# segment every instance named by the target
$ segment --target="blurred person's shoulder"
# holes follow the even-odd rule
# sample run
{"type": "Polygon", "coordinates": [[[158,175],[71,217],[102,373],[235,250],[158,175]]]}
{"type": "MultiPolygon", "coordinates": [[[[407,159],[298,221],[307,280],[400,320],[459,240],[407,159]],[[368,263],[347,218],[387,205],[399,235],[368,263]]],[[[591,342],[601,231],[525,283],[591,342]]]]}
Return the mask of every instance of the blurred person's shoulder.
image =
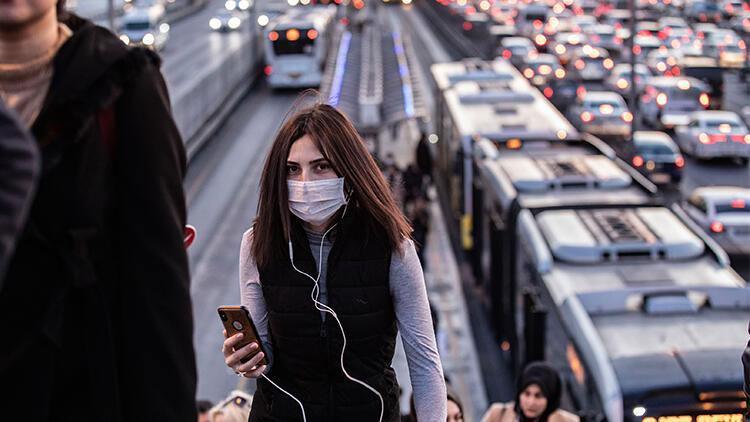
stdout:
{"type": "Polygon", "coordinates": [[[72,13],[67,13],[59,20],[72,31],[72,35],[61,47],[54,60],[55,76],[53,80],[53,87],[56,94],[63,98],[98,97],[102,96],[107,97],[119,91],[121,87],[140,76],[152,77],[159,72],[161,61],[157,54],[147,49],[128,47],[110,31],[72,13]]]}
{"type": "Polygon", "coordinates": [[[579,422],[580,418],[576,415],[570,412],[566,411],[562,409],[558,409],[549,416],[549,422],[579,422]]]}

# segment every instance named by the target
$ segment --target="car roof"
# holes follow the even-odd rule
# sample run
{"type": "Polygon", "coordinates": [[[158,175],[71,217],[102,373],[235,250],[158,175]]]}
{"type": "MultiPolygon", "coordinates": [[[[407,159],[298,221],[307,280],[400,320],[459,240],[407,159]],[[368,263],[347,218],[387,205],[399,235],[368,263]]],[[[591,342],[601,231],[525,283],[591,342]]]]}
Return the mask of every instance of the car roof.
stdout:
{"type": "Polygon", "coordinates": [[[637,144],[660,144],[674,146],[675,144],[671,137],[666,133],[658,131],[635,131],[633,135],[633,142],[637,144]]]}
{"type": "Polygon", "coordinates": [[[706,110],[702,111],[698,111],[691,113],[691,118],[697,120],[717,119],[722,120],[727,120],[735,122],[742,122],[741,118],[736,113],[732,111],[714,110],[706,110]]]}
{"type": "Polygon", "coordinates": [[[506,37],[501,40],[501,44],[504,46],[526,46],[531,44],[531,40],[525,37],[506,37]]]}
{"type": "Polygon", "coordinates": [[[559,65],[559,59],[555,56],[551,54],[547,53],[543,53],[532,57],[526,58],[526,62],[530,64],[537,63],[548,63],[552,62],[559,65]]]}
{"type": "Polygon", "coordinates": [[[587,91],[583,97],[584,101],[613,101],[620,102],[624,101],[621,95],[617,93],[609,91],[587,91]]]}
{"type": "Polygon", "coordinates": [[[733,186],[708,186],[696,188],[691,195],[696,195],[702,197],[707,200],[712,201],[730,200],[739,197],[750,198],[750,189],[733,186]]]}
{"type": "Polygon", "coordinates": [[[691,83],[691,87],[706,88],[706,84],[703,82],[695,78],[689,77],[656,76],[649,79],[649,84],[661,87],[676,87],[679,81],[683,80],[687,80],[691,83]]]}

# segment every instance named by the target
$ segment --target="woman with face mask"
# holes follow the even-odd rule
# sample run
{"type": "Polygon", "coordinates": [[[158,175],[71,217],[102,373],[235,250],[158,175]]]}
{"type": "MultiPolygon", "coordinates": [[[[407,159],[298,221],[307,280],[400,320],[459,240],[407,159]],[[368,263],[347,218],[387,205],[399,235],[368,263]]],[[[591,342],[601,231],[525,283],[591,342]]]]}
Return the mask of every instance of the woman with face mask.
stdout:
{"type": "Polygon", "coordinates": [[[249,309],[270,364],[258,365],[263,357],[260,352],[244,363],[240,361],[258,351],[255,343],[234,350],[241,340],[238,335],[225,339],[223,350],[226,364],[241,376],[259,379],[249,421],[399,421],[398,386],[391,364],[398,330],[404,345],[419,418],[426,421],[446,420],[445,388],[420,264],[410,234],[412,230],[393,199],[388,185],[350,121],[332,106],[319,104],[296,113],[284,123],[272,145],[261,177],[258,213],[251,229],[244,234],[240,254],[240,286],[243,305],[249,309]]]}
{"type": "Polygon", "coordinates": [[[527,365],[518,381],[516,400],[510,403],[494,403],[483,417],[482,422],[579,422],[579,417],[559,408],[562,391],[562,383],[556,370],[544,362],[537,362],[527,365]]]}

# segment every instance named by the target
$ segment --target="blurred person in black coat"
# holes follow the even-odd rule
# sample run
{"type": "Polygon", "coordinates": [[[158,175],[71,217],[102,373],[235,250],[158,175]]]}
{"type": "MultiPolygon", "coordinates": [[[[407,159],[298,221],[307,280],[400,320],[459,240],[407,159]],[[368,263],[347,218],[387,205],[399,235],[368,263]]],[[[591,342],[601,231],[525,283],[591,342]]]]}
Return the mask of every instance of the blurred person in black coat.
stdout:
{"type": "Polygon", "coordinates": [[[195,398],[196,378],[188,263],[182,235],[187,216],[182,185],[186,162],[182,141],[171,115],[169,99],[156,54],[141,48],[127,48],[113,33],[66,12],[56,0],[15,0],[0,3],[0,94],[28,127],[38,142],[43,169],[28,221],[7,271],[5,286],[0,295],[0,382],[7,420],[58,421],[196,421],[197,414],[195,398]],[[17,408],[24,416],[11,414],[17,408]]]}
{"type": "Polygon", "coordinates": [[[0,291],[2,290],[3,280],[6,266],[13,252],[16,238],[21,231],[31,202],[39,167],[36,145],[28,132],[0,101],[0,291]]]}

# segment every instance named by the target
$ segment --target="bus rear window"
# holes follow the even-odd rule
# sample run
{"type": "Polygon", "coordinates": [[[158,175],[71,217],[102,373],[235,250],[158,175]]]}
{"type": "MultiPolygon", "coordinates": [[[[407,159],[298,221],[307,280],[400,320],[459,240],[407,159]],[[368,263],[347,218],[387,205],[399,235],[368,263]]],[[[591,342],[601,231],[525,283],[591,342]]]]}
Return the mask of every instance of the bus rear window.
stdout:
{"type": "Polygon", "coordinates": [[[288,30],[286,31],[279,31],[280,35],[273,43],[274,54],[278,56],[287,55],[312,55],[315,40],[308,37],[305,30],[288,30]]]}

